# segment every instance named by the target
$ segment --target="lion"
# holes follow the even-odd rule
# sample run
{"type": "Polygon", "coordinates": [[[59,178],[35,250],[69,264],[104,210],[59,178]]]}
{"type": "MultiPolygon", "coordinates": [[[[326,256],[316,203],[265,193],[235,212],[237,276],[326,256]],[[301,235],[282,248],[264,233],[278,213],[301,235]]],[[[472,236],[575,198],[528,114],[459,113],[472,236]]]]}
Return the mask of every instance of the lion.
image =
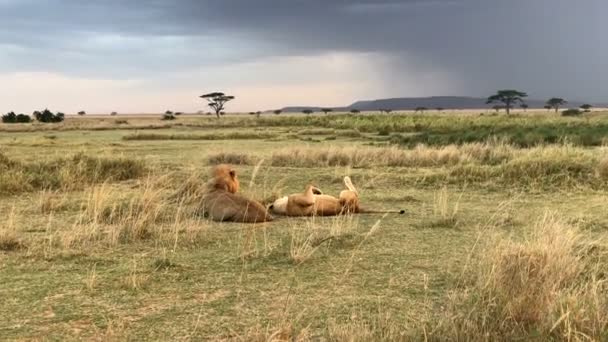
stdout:
{"type": "Polygon", "coordinates": [[[207,184],[202,200],[202,205],[205,215],[214,221],[223,222],[227,221],[232,222],[253,223],[268,222],[273,220],[273,218],[264,206],[257,202],[247,198],[237,193],[240,185],[236,172],[230,165],[222,164],[213,168],[211,174],[212,178],[207,184]]]}
{"type": "Polygon", "coordinates": [[[352,182],[349,176],[344,177],[344,183],[347,189],[340,192],[339,197],[323,194],[320,189],[312,185],[308,185],[303,193],[294,194],[277,199],[269,206],[269,210],[274,214],[288,216],[333,216],[345,214],[364,213],[392,213],[405,214],[404,210],[393,211],[371,210],[360,207],[359,194],[352,182]]]}

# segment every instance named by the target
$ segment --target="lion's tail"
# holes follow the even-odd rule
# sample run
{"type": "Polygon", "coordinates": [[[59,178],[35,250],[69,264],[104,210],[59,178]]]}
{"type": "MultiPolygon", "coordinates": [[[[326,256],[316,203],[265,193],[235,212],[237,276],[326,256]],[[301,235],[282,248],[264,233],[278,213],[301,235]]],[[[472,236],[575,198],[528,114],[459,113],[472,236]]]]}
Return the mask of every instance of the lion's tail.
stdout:
{"type": "Polygon", "coordinates": [[[344,179],[344,183],[347,188],[351,191],[358,195],[358,191],[357,190],[353,184],[350,177],[349,176],[345,176],[344,179]]]}
{"type": "Polygon", "coordinates": [[[364,208],[359,208],[359,209],[358,213],[363,214],[397,214],[402,215],[406,213],[407,212],[403,209],[397,210],[376,210],[364,208]]]}

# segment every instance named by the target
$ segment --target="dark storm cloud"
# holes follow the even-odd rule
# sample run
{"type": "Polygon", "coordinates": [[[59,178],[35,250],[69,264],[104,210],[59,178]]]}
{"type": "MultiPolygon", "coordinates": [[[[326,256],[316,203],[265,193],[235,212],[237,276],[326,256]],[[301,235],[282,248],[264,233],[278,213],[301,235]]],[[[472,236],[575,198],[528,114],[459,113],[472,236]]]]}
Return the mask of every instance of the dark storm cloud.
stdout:
{"type": "Polygon", "coordinates": [[[99,71],[118,77],[144,72],[180,70],[198,66],[282,55],[291,56],[311,55],[329,52],[373,52],[393,56],[392,83],[408,77],[407,65],[423,65],[427,68],[444,70],[456,75],[465,88],[453,90],[459,94],[483,95],[498,87],[518,87],[540,97],[554,95],[600,101],[608,96],[602,88],[608,73],[606,62],[608,55],[603,36],[608,27],[602,16],[608,12],[608,4],[603,0],[397,0],[390,1],[354,0],[145,0],[133,1],[111,0],[102,1],[60,0],[0,0],[0,52],[0,68],[14,70],[57,70],[62,72],[88,74],[99,71]],[[55,53],[58,58],[47,58],[49,53],[55,53]]]}

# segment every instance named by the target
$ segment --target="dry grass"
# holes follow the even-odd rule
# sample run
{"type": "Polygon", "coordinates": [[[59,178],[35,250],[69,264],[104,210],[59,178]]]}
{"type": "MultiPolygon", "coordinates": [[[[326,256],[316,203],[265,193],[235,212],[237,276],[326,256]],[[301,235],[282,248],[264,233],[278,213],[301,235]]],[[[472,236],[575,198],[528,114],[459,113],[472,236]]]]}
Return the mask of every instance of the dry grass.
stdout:
{"type": "Polygon", "coordinates": [[[454,227],[458,225],[458,215],[460,202],[463,192],[457,200],[453,201],[446,186],[442,188],[442,189],[434,194],[433,201],[433,221],[431,222],[431,226],[454,227]]]}
{"type": "Polygon", "coordinates": [[[608,289],[603,269],[607,266],[599,261],[597,253],[607,253],[606,245],[600,242],[590,241],[576,228],[568,226],[554,214],[546,214],[532,229],[523,241],[501,239],[489,245],[479,253],[479,264],[473,267],[470,282],[461,290],[454,291],[450,298],[451,304],[449,310],[440,322],[441,335],[458,340],[511,340],[535,336],[541,339],[569,340],[602,340],[608,337],[608,289]]]}
{"type": "Polygon", "coordinates": [[[379,148],[332,148],[290,148],[273,154],[270,162],[272,166],[309,167],[330,167],[341,166],[364,167],[379,166],[402,167],[429,167],[446,166],[470,163],[497,164],[510,159],[513,155],[513,149],[507,145],[473,144],[459,146],[452,145],[441,148],[431,148],[420,145],[411,150],[405,150],[397,147],[379,148]]]}
{"type": "Polygon", "coordinates": [[[276,133],[253,132],[230,132],[228,133],[196,134],[161,134],[139,133],[123,136],[123,140],[131,141],[136,140],[238,140],[261,139],[270,139],[279,137],[276,133]]]}
{"type": "Polygon", "coordinates": [[[37,190],[59,189],[66,191],[82,188],[86,185],[108,181],[120,181],[138,178],[145,174],[146,170],[143,161],[120,157],[90,157],[81,153],[68,158],[30,163],[24,163],[12,160],[5,156],[0,156],[0,194],[15,194],[37,190]]]}
{"type": "Polygon", "coordinates": [[[15,208],[13,207],[10,212],[5,222],[0,222],[0,251],[11,251],[19,249],[24,246],[17,232],[15,223],[16,217],[15,208]]]}
{"type": "Polygon", "coordinates": [[[223,152],[217,154],[211,155],[208,159],[208,163],[211,165],[225,164],[240,165],[253,165],[253,159],[250,155],[246,154],[238,153],[227,153],[223,152]]]}

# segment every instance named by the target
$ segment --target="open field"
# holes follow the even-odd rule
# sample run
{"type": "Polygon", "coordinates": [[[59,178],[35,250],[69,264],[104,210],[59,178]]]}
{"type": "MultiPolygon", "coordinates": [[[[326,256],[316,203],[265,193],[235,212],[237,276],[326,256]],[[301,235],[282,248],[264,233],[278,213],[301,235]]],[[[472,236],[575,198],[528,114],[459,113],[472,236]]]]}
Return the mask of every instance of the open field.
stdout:
{"type": "Polygon", "coordinates": [[[0,298],[5,298],[0,313],[0,339],[73,339],[274,340],[508,340],[534,337],[540,340],[607,340],[608,328],[608,113],[597,111],[582,117],[566,118],[543,112],[509,117],[475,113],[412,115],[337,115],[237,117],[182,116],[171,122],[160,121],[159,116],[95,117],[69,118],[62,124],[0,124],[0,298]],[[211,165],[224,162],[237,165],[243,193],[260,200],[303,190],[311,182],[330,194],[339,194],[344,176],[349,174],[361,192],[362,202],[376,209],[406,209],[406,215],[364,215],[333,218],[280,218],[268,224],[250,225],[211,222],[199,215],[199,192],[211,165]]]}

